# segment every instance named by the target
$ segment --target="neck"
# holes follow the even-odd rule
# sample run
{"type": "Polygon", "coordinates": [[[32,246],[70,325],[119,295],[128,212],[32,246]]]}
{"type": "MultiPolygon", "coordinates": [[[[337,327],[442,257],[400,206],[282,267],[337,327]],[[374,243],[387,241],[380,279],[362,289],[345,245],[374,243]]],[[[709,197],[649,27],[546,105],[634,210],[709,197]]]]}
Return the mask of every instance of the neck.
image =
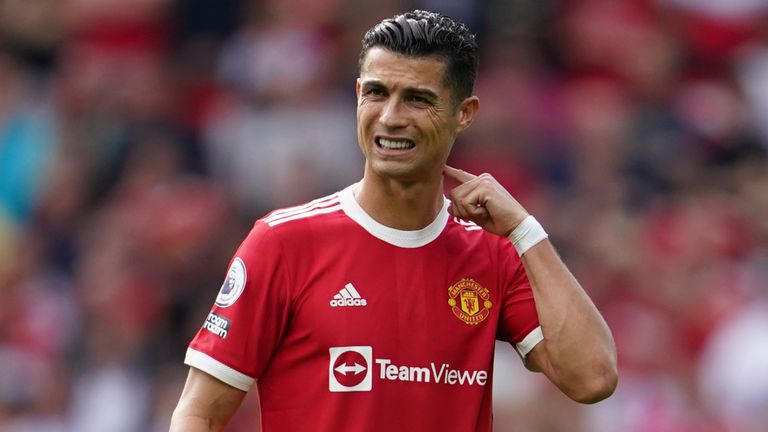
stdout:
{"type": "Polygon", "coordinates": [[[416,230],[424,228],[434,221],[443,206],[444,201],[442,176],[435,177],[435,181],[423,182],[403,182],[389,178],[384,178],[374,175],[367,170],[355,193],[355,198],[365,212],[378,222],[389,227],[402,230],[416,230]]]}

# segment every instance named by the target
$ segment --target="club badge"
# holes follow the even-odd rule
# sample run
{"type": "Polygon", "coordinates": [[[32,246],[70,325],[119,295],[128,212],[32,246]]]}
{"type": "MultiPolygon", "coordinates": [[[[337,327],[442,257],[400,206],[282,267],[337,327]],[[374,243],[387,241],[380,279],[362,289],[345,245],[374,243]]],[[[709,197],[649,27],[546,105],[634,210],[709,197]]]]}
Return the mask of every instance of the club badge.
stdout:
{"type": "Polygon", "coordinates": [[[465,278],[448,288],[448,292],[449,296],[448,303],[456,317],[465,323],[471,325],[476,325],[484,321],[490,314],[490,310],[492,306],[489,290],[470,278],[465,278]]]}

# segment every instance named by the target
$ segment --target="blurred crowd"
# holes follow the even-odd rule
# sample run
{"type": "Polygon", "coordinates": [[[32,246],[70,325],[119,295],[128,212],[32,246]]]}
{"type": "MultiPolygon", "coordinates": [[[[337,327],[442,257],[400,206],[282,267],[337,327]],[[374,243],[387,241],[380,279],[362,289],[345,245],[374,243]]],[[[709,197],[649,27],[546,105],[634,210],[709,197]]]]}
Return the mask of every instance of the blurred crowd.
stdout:
{"type": "MultiPolygon", "coordinates": [[[[273,208],[296,204],[336,191],[362,177],[362,159],[356,144],[354,83],[360,41],[365,30],[383,18],[414,8],[437,10],[467,22],[479,37],[482,53],[476,92],[482,101],[479,117],[457,142],[451,163],[470,172],[491,172],[543,223],[561,254],[602,311],[614,333],[619,352],[620,384],[615,396],[593,407],[568,401],[539,375],[526,372],[507,345],[499,344],[494,388],[496,431],[768,432],[768,3],[762,0],[439,0],[366,2],[345,0],[0,0],[0,430],[11,432],[132,432],[165,430],[185,379],[184,350],[215,298],[233,251],[255,220],[273,208]]],[[[256,430],[247,405],[257,402],[250,395],[230,431],[256,430]]]]}

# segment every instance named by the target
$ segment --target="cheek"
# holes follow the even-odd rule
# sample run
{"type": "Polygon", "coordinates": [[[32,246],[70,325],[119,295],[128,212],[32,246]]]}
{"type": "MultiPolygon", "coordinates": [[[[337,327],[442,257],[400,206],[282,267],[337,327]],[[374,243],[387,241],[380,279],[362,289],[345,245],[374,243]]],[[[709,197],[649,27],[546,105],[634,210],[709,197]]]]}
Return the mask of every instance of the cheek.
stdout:
{"type": "Polygon", "coordinates": [[[427,119],[430,125],[432,132],[432,134],[442,140],[445,139],[450,139],[454,134],[454,126],[450,119],[445,117],[439,110],[430,110],[427,114],[427,119]]]}
{"type": "Polygon", "coordinates": [[[371,120],[372,116],[370,110],[361,104],[362,105],[358,105],[357,114],[357,135],[359,145],[364,151],[366,147],[365,143],[366,143],[368,133],[371,129],[371,120]]]}
{"type": "Polygon", "coordinates": [[[356,115],[357,117],[358,129],[361,129],[366,127],[366,123],[369,121],[370,115],[367,111],[364,106],[360,105],[359,105],[357,109],[357,113],[356,115]]]}
{"type": "Polygon", "coordinates": [[[359,121],[366,121],[370,122],[370,120],[374,115],[374,107],[371,103],[366,101],[365,99],[361,99],[358,103],[357,108],[357,117],[359,121]]]}

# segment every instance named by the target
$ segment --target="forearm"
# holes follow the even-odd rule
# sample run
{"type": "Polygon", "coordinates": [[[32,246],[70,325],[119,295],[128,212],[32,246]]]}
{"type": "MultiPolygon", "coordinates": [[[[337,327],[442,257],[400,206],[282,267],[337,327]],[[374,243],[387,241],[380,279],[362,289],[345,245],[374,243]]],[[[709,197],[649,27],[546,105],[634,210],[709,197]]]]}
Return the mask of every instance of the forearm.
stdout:
{"type": "Polygon", "coordinates": [[[225,406],[220,407],[221,411],[215,408],[213,404],[198,400],[191,400],[182,398],[173,413],[169,432],[218,432],[224,430],[229,419],[233,413],[225,406]],[[224,414],[219,414],[224,410],[224,414]]]}
{"type": "Polygon", "coordinates": [[[219,428],[215,428],[209,420],[203,417],[191,413],[185,412],[179,406],[172,416],[169,432],[207,432],[223,430],[223,427],[219,428]]]}
{"type": "Polygon", "coordinates": [[[532,287],[544,339],[537,348],[543,355],[537,356],[537,366],[568,396],[581,402],[595,402],[609,396],[615,387],[617,378],[615,345],[610,330],[591,300],[564,264],[548,240],[544,240],[527,250],[521,258],[532,287]]]}
{"type": "Polygon", "coordinates": [[[172,415],[169,432],[214,432],[223,431],[241,403],[245,395],[245,392],[232,387],[205,373],[194,368],[191,368],[179,401],[172,415]]]}

